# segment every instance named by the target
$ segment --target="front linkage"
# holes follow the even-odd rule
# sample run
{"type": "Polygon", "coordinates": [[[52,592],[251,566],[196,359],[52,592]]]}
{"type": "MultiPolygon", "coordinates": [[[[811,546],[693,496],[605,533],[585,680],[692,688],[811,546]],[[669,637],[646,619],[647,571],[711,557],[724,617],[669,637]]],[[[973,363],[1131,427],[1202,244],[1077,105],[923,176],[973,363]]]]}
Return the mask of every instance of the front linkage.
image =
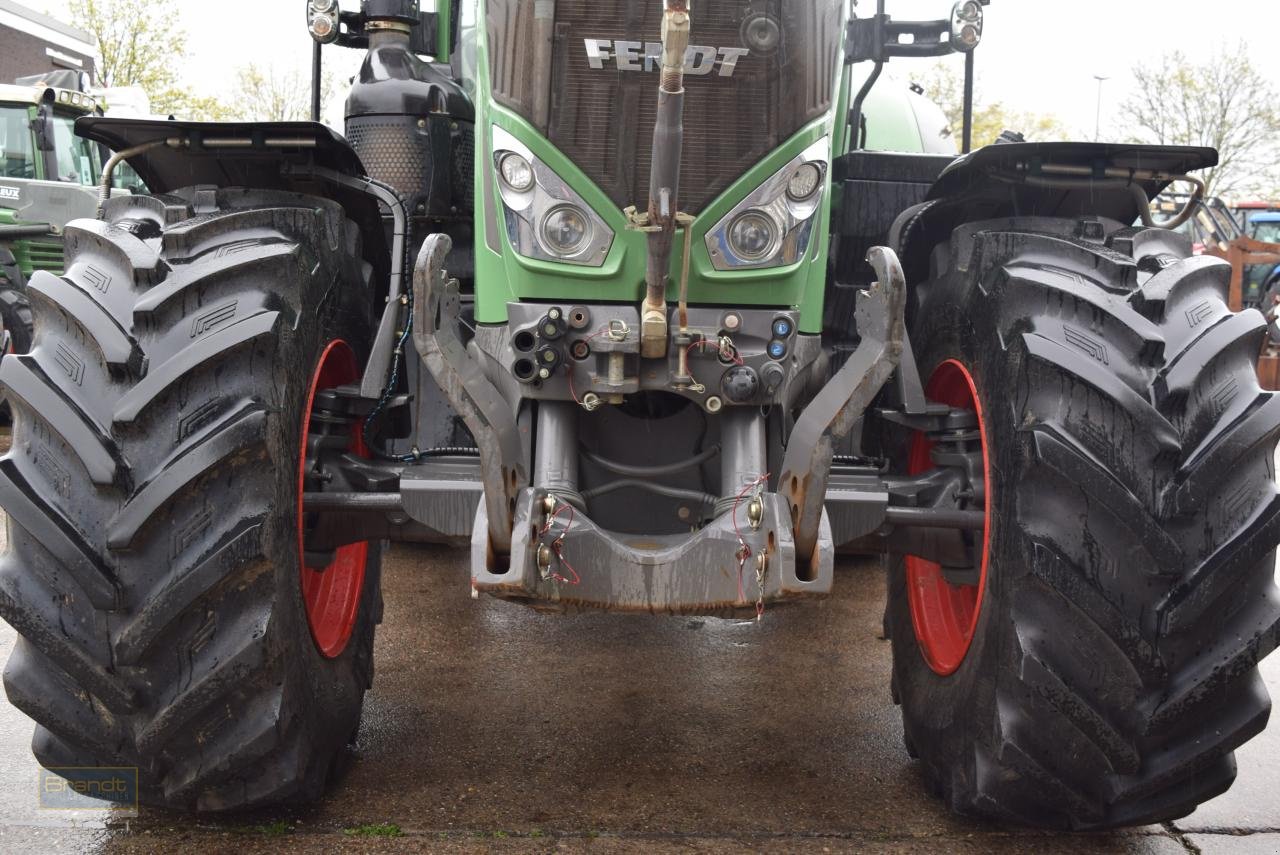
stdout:
{"type": "MultiPolygon", "coordinates": [[[[476,344],[469,350],[460,342],[457,286],[442,265],[450,249],[448,237],[434,234],[423,244],[415,272],[415,342],[425,362],[477,439],[486,497],[476,518],[472,542],[473,588],[507,598],[628,611],[692,613],[734,611],[801,596],[830,593],[835,545],[824,509],[834,444],[850,431],[897,368],[904,346],[905,282],[894,252],[877,246],[869,255],[878,280],[862,293],[857,314],[861,343],[839,372],[801,413],[792,432],[779,478],[766,474],[763,425],[750,408],[732,408],[722,413],[723,495],[704,498],[715,510],[706,524],[690,535],[627,536],[604,529],[590,518],[578,483],[576,417],[570,404],[547,400],[538,403],[535,477],[527,480],[522,430],[511,402],[502,395],[510,373],[476,344]]],[[[856,479],[844,476],[835,495],[844,505],[859,506],[856,535],[871,537],[896,521],[901,542],[919,544],[921,537],[902,535],[901,527],[965,530],[975,525],[959,507],[964,490],[934,491],[953,500],[934,509],[913,506],[932,481],[881,478],[872,469],[856,479]]],[[[624,485],[658,474],[596,457],[624,485]]],[[[669,361],[664,357],[638,373],[665,371],[669,361]]],[[[916,418],[945,420],[952,413],[945,408],[916,418]]],[[[610,492],[610,483],[592,489],[595,496],[610,492]]],[[[697,466],[697,458],[672,466],[697,466]]]]}

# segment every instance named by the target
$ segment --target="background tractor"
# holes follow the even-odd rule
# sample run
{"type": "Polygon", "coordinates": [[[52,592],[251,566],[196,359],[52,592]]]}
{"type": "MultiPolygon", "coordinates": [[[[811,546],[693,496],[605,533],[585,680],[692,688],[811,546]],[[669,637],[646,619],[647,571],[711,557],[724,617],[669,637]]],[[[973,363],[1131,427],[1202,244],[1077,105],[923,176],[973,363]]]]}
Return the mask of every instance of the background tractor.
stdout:
{"type": "Polygon", "coordinates": [[[98,146],[74,134],[74,120],[97,111],[97,103],[85,90],[79,73],[57,72],[50,75],[22,78],[11,85],[0,85],[0,315],[11,351],[26,352],[31,342],[31,313],[24,293],[26,280],[38,269],[60,274],[64,263],[59,231],[69,220],[96,215],[97,187],[103,161],[98,146]]]}
{"type": "Polygon", "coordinates": [[[1134,145],[1006,143],[955,157],[939,124],[878,80],[888,60],[967,53],[967,150],[975,49],[982,38],[984,3],[962,0],[936,21],[851,16],[846,0],[772,0],[691,6],[687,0],[454,0],[424,14],[412,0],[363,0],[359,11],[306,0],[318,82],[324,43],[367,51],[348,100],[345,139],[314,123],[207,123],[80,119],[78,133],[104,145],[136,169],[155,195],[106,199],[99,216],[66,226],[67,273],[33,275],[34,348],[0,364],[0,383],[14,410],[14,449],[0,461],[0,500],[10,520],[9,550],[0,566],[0,611],[22,636],[4,672],[9,699],[38,722],[33,749],[44,766],[137,765],[147,803],[216,811],[318,796],[355,734],[372,671],[381,553],[387,541],[468,545],[472,591],[551,609],[765,617],[768,609],[830,592],[837,549],[883,556],[890,585],[885,620],[906,747],[953,809],[1046,828],[1100,828],[1170,820],[1224,790],[1235,776],[1234,749],[1264,728],[1270,703],[1254,666],[1275,644],[1280,605],[1272,577],[1280,509],[1273,473],[1280,403],[1256,382],[1263,316],[1228,307],[1230,267],[1151,219],[1150,198],[1217,159],[1213,150],[1134,145]]]}
{"type": "Polygon", "coordinates": [[[1154,200],[1153,212],[1174,215],[1185,212],[1175,229],[1192,240],[1195,253],[1221,258],[1230,265],[1231,272],[1227,303],[1235,312],[1245,308],[1257,308],[1268,322],[1268,334],[1263,340],[1258,361],[1259,382],[1264,390],[1275,391],[1280,389],[1280,239],[1280,214],[1260,213],[1251,215],[1248,231],[1242,230],[1226,204],[1219,197],[1201,198],[1198,194],[1165,193],[1154,200]]]}

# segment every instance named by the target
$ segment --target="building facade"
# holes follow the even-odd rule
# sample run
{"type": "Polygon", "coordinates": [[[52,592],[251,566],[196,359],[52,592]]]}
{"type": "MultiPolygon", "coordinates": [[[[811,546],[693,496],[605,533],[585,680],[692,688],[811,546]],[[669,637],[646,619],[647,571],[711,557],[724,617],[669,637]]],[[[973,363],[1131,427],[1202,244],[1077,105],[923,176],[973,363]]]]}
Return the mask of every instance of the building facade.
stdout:
{"type": "Polygon", "coordinates": [[[11,83],[19,77],[66,70],[88,73],[91,77],[95,74],[97,49],[93,37],[87,32],[66,24],[11,0],[0,0],[0,83],[11,83]]]}

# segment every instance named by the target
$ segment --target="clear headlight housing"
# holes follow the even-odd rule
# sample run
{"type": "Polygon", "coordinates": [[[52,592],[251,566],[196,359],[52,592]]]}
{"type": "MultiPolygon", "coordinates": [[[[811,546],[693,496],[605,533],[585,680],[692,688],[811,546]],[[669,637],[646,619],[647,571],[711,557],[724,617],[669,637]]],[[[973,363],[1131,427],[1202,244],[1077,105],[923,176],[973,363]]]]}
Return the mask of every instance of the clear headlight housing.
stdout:
{"type": "Polygon", "coordinates": [[[830,138],[824,138],[787,164],[725,216],[708,233],[705,241],[715,269],[725,271],[778,267],[793,264],[802,259],[811,245],[814,223],[825,191],[830,155],[830,138]]]}
{"type": "Polygon", "coordinates": [[[493,129],[493,167],[497,173],[499,191],[503,201],[508,238],[515,251],[523,257],[598,268],[603,265],[615,238],[613,231],[585,200],[513,135],[495,125],[493,129]]]}
{"type": "Polygon", "coordinates": [[[526,158],[520,154],[511,152],[504,155],[499,162],[500,177],[506,186],[519,193],[527,192],[532,189],[535,183],[535,179],[532,166],[526,158]]]}

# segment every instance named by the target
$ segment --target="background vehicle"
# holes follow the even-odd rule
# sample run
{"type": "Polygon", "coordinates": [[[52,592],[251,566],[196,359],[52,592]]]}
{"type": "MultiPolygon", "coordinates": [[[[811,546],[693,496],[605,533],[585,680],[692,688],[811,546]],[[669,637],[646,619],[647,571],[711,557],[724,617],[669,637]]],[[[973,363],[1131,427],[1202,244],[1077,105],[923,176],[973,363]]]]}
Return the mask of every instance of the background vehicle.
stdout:
{"type": "MultiPolygon", "coordinates": [[[[1245,291],[1246,299],[1256,295],[1256,304],[1264,306],[1270,302],[1265,298],[1280,286],[1280,264],[1257,264],[1248,266],[1245,272],[1245,291]]],[[[1250,215],[1245,232],[1255,242],[1280,247],[1280,212],[1268,212],[1250,215]]]]}
{"type": "Polygon", "coordinates": [[[1152,205],[1153,212],[1167,215],[1185,211],[1184,221],[1174,230],[1192,238],[1195,254],[1205,254],[1222,259],[1231,266],[1227,303],[1235,312],[1245,308],[1257,308],[1268,321],[1268,334],[1263,341],[1258,361],[1258,377],[1263,389],[1273,391],[1280,389],[1280,240],[1280,215],[1254,213],[1249,235],[1242,232],[1224,202],[1217,198],[1202,199],[1197,195],[1180,194],[1165,192],[1152,205]]]}
{"type": "Polygon", "coordinates": [[[1047,827],[1097,828],[1169,820],[1228,787],[1235,774],[1233,750],[1264,727],[1270,704],[1254,666],[1274,646],[1280,611],[1272,576],[1280,505],[1272,472],[1280,404],[1256,382],[1263,317],[1227,307],[1230,267],[1166,228],[1132,227],[1166,185],[1216,161],[1211,149],[1062,143],[994,145],[959,158],[921,153],[933,132],[875,86],[887,59],[974,50],[982,36],[983,4],[965,0],[936,22],[850,17],[844,0],[717,4],[470,0],[425,15],[404,0],[363,0],[360,13],[308,0],[307,23],[315,39],[369,50],[348,102],[347,142],[314,123],[218,124],[85,119],[77,130],[127,157],[156,195],[109,200],[101,218],[68,225],[68,276],[35,275],[36,347],[0,365],[0,380],[15,409],[15,448],[0,463],[0,501],[12,521],[8,561],[0,563],[0,611],[23,635],[4,673],[9,698],[38,722],[33,749],[45,766],[138,765],[148,802],[213,810],[317,796],[356,729],[371,671],[381,546],[386,540],[470,543],[473,590],[546,608],[747,615],[830,591],[836,549],[884,554],[891,584],[886,619],[908,750],[954,809],[1047,827]]]}
{"type": "Polygon", "coordinates": [[[1239,228],[1247,230],[1249,219],[1255,214],[1260,213],[1280,211],[1280,202],[1250,200],[1235,203],[1229,207],[1239,228]]]}
{"type": "Polygon", "coordinates": [[[0,316],[12,350],[25,353],[31,342],[31,316],[25,293],[25,283],[35,270],[62,273],[61,227],[74,218],[95,216],[97,204],[96,187],[101,173],[102,157],[98,146],[74,134],[74,121],[97,110],[97,102],[82,89],[80,74],[68,72],[18,80],[14,85],[0,85],[0,298],[0,316]]]}

